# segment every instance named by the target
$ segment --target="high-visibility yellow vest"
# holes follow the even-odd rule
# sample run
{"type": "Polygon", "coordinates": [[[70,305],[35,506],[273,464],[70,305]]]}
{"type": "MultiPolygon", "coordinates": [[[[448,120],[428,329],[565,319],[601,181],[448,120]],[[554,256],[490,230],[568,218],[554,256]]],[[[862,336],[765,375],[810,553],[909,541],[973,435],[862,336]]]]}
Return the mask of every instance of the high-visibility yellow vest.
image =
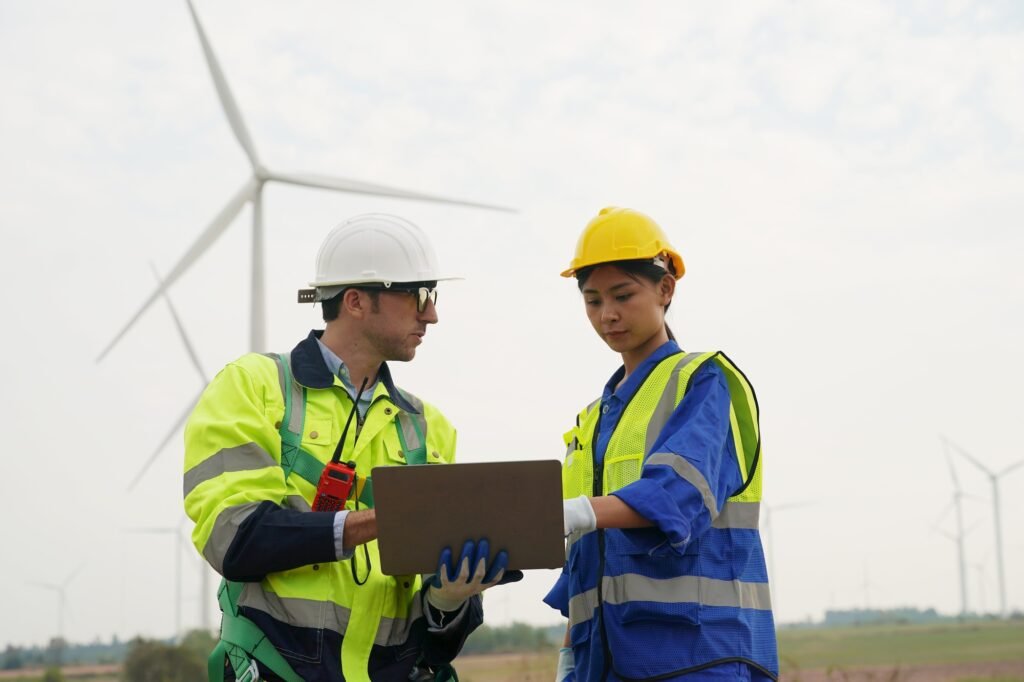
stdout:
{"type": "Polygon", "coordinates": [[[640,478],[642,467],[646,461],[659,462],[659,454],[651,452],[654,442],[685,394],[691,377],[706,362],[714,362],[723,370],[730,393],[730,424],[743,485],[726,503],[759,503],[761,499],[761,453],[757,403],[752,388],[742,373],[721,351],[672,355],[661,361],[639,388],[624,411],[604,453],[601,484],[595,488],[593,466],[597,424],[600,411],[600,400],[590,404],[579,413],[576,426],[564,435],[568,448],[563,468],[563,496],[567,499],[581,495],[607,495],[640,478]]]}
{"type": "MultiPolygon", "coordinates": [[[[282,464],[282,440],[279,431],[285,419],[284,383],[273,358],[251,353],[228,365],[209,385],[186,426],[185,512],[196,522],[192,540],[197,548],[218,571],[237,528],[251,510],[267,499],[288,508],[309,511],[314,498],[316,478],[285,474],[282,464]]],[[[351,560],[310,565],[266,575],[260,583],[246,583],[238,597],[238,606],[261,610],[281,622],[296,627],[333,630],[343,635],[341,658],[346,680],[368,680],[367,667],[372,645],[393,646],[407,642],[413,621],[421,617],[420,576],[387,576],[381,573],[376,540],[367,544],[370,566],[366,565],[362,548],[354,555],[360,584],[352,577],[351,560]]],[[[378,384],[356,440],[350,431],[341,459],[355,461],[357,471],[365,476],[376,466],[407,464],[407,451],[424,448],[427,463],[446,463],[454,461],[455,429],[436,408],[403,391],[403,396],[421,412],[413,416],[394,403],[383,385],[378,384]]],[[[329,388],[302,387],[296,383],[286,390],[304,391],[304,411],[293,419],[301,426],[301,449],[323,464],[330,461],[353,403],[337,376],[329,388]]],[[[354,510],[359,499],[368,499],[362,485],[346,506],[354,510]]]]}

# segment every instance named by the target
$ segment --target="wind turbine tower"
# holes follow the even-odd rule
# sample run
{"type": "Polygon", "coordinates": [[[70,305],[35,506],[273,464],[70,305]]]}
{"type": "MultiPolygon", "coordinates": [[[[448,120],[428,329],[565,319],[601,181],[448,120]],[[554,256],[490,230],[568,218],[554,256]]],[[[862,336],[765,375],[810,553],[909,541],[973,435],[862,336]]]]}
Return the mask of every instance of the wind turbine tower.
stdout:
{"type": "Polygon", "coordinates": [[[30,582],[32,585],[53,591],[58,595],[58,619],[57,634],[60,640],[65,641],[65,633],[64,629],[65,621],[65,614],[67,605],[66,592],[69,585],[72,581],[81,571],[84,566],[84,563],[77,568],[61,583],[57,584],[38,582],[30,582]]]}
{"type": "Polygon", "coordinates": [[[1000,603],[1000,616],[1005,619],[1008,614],[1006,598],[1004,557],[1001,524],[1001,508],[998,483],[1000,478],[1023,465],[1024,459],[1018,461],[1005,468],[1000,472],[996,473],[984,465],[960,446],[943,437],[945,443],[977,467],[989,478],[992,488],[993,515],[995,530],[995,542],[1000,603]]]}
{"type": "MultiPolygon", "coordinates": [[[[175,614],[174,637],[175,641],[180,641],[183,633],[182,628],[182,605],[183,601],[182,580],[182,570],[183,554],[182,549],[185,542],[182,536],[184,518],[176,527],[153,527],[128,529],[132,533],[168,535],[173,535],[175,546],[175,614]]],[[[200,595],[200,602],[203,602],[206,595],[200,595]]]]}
{"type": "Polygon", "coordinates": [[[967,611],[966,564],[964,545],[965,533],[963,523],[962,504],[963,494],[949,451],[948,445],[944,439],[946,458],[954,485],[953,505],[955,509],[957,524],[957,534],[951,538],[957,543],[960,584],[961,605],[960,616],[964,617],[967,611]]]}

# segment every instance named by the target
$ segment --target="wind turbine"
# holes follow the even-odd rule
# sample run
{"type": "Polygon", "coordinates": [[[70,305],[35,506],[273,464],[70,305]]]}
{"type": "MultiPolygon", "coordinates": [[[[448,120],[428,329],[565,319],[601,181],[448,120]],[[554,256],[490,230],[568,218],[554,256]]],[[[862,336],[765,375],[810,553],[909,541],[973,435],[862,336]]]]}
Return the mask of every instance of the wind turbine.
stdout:
{"type": "Polygon", "coordinates": [[[71,582],[81,571],[84,567],[84,564],[80,564],[61,584],[56,584],[33,581],[30,581],[29,584],[56,592],[58,597],[58,627],[57,632],[60,640],[66,642],[64,634],[64,628],[66,605],[66,595],[67,587],[71,582]]]}
{"type": "MultiPolygon", "coordinates": [[[[183,528],[184,518],[176,527],[150,527],[126,529],[125,532],[143,534],[173,535],[175,542],[175,620],[174,635],[175,641],[179,641],[182,635],[182,549],[184,542],[181,532],[183,528]]],[[[200,597],[200,602],[204,601],[200,597]]]]}
{"type": "Polygon", "coordinates": [[[953,535],[940,530],[945,535],[957,544],[960,581],[960,587],[961,603],[960,616],[964,617],[967,611],[966,564],[964,545],[965,532],[963,523],[962,502],[964,494],[961,488],[949,450],[948,443],[944,440],[944,453],[954,485],[954,493],[952,501],[947,510],[951,506],[955,508],[957,524],[957,533],[953,535]]]}
{"type": "Polygon", "coordinates": [[[191,1],[187,2],[217,94],[233,133],[249,160],[253,173],[228,201],[168,273],[164,281],[148,297],[137,311],[98,356],[98,362],[104,358],[143,314],[168,287],[172,286],[225,231],[247,202],[251,203],[253,216],[251,266],[250,351],[265,351],[266,332],[263,210],[262,195],[264,184],[271,182],[345,192],[450,204],[501,211],[514,212],[511,208],[426,194],[359,180],[304,173],[283,173],[270,170],[261,162],[235,99],[191,1]]]}
{"type": "Polygon", "coordinates": [[[1001,509],[998,484],[999,478],[1024,465],[1024,459],[1018,461],[1005,468],[999,473],[994,472],[983,464],[961,447],[943,436],[943,441],[947,444],[947,448],[951,447],[987,475],[992,486],[993,515],[994,519],[998,578],[1000,601],[1000,617],[1007,618],[1007,610],[1005,584],[1005,575],[1001,523],[1001,509]]]}
{"type": "MultiPolygon", "coordinates": [[[[774,563],[774,543],[775,539],[772,522],[773,513],[809,506],[814,503],[810,502],[796,502],[772,506],[762,502],[762,506],[765,512],[764,523],[765,533],[770,541],[767,543],[768,555],[768,562],[769,578],[771,585],[771,591],[774,598],[778,594],[778,583],[774,563]]],[[[773,602],[777,600],[773,598],[773,602]]]]}
{"type": "MultiPolygon", "coordinates": [[[[191,341],[172,301],[155,266],[150,264],[160,290],[171,315],[180,338],[201,381],[201,388],[158,445],[129,484],[126,492],[131,492],[169,442],[180,431],[209,381],[191,341]]],[[[206,599],[210,594],[210,568],[204,560],[200,565],[200,588],[201,596],[199,600],[200,624],[204,630],[209,631],[211,626],[206,599]]],[[[176,632],[180,632],[180,615],[177,624],[179,626],[176,632]]],[[[180,593],[177,607],[180,612],[180,593]]],[[[180,574],[177,583],[180,591],[180,574]]],[[[180,556],[179,558],[179,574],[180,572],[180,556]]]]}

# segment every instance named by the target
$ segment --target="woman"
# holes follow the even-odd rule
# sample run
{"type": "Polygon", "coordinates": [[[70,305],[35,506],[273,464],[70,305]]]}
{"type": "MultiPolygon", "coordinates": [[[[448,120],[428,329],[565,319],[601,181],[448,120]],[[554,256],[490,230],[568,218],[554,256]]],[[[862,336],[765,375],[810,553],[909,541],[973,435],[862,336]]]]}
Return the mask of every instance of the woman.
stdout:
{"type": "Polygon", "coordinates": [[[565,646],[560,652],[558,680],[766,680],[778,678],[777,653],[764,558],[757,527],[761,487],[761,461],[756,399],[746,378],[723,353],[683,353],[664,320],[685,266],[659,226],[646,215],[629,209],[606,208],[585,227],[566,277],[576,276],[590,324],[606,344],[621,355],[623,364],[605,385],[601,398],[582,410],[565,438],[568,450],[563,468],[567,561],[562,574],[545,601],[569,618],[565,646]]]}

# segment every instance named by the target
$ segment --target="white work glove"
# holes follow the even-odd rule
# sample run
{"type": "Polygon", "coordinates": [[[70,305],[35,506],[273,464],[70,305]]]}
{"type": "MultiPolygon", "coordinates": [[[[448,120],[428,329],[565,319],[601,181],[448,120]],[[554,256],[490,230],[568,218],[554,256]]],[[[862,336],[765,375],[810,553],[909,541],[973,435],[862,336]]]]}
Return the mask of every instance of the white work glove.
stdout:
{"type": "Polygon", "coordinates": [[[597,523],[595,512],[587,496],[581,496],[571,499],[565,500],[563,504],[564,516],[564,534],[568,535],[573,531],[588,532],[596,529],[597,523]]]}
{"type": "Polygon", "coordinates": [[[503,551],[498,553],[489,572],[487,562],[489,551],[488,541],[484,538],[477,543],[468,540],[464,545],[457,569],[453,576],[450,548],[445,548],[440,556],[438,572],[432,580],[426,594],[429,604],[440,611],[451,612],[459,609],[466,600],[499,583],[503,578],[508,561],[507,554],[503,551]]]}
{"type": "Polygon", "coordinates": [[[556,673],[555,682],[570,682],[575,679],[574,676],[575,667],[573,650],[568,647],[560,648],[556,673]]]}

